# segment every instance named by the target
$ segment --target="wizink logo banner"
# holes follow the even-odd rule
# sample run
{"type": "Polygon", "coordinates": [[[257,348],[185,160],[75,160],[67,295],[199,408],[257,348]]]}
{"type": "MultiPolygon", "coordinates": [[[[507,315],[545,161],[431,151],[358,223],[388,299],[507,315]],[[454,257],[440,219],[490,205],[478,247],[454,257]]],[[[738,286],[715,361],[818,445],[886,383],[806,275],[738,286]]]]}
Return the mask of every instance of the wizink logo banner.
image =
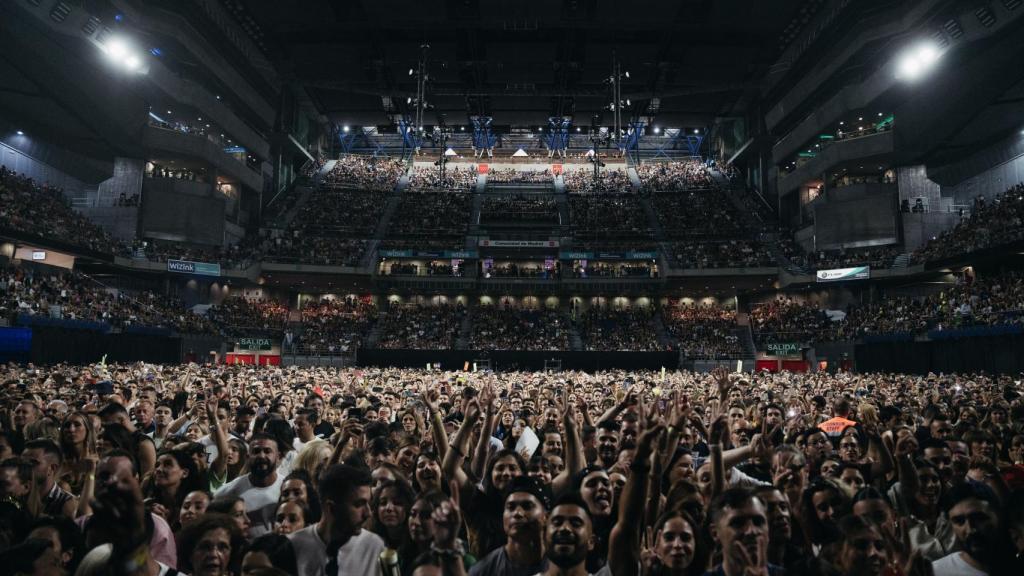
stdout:
{"type": "Polygon", "coordinates": [[[167,260],[167,270],[171,272],[209,276],[221,276],[220,264],[196,262],[177,260],[167,260]]]}
{"type": "Polygon", "coordinates": [[[830,282],[852,280],[866,279],[870,278],[870,266],[859,267],[825,270],[818,270],[816,274],[817,282],[830,282]]]}
{"type": "Polygon", "coordinates": [[[195,266],[193,262],[173,260],[167,260],[167,269],[172,272],[189,273],[195,273],[195,266]]]}

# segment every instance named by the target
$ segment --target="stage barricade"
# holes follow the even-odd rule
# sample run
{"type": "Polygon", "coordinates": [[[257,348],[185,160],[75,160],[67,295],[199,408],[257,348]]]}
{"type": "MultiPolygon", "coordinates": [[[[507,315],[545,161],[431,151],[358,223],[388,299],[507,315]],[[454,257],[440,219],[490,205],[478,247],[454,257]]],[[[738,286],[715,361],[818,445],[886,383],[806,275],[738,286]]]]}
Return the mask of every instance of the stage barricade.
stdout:
{"type": "Polygon", "coordinates": [[[88,330],[79,330],[49,326],[33,326],[32,331],[30,358],[32,362],[39,364],[53,364],[63,362],[78,364],[87,364],[97,362],[106,356],[109,362],[129,362],[142,361],[154,363],[175,363],[181,361],[181,346],[180,339],[175,337],[122,333],[100,333],[88,330]]]}
{"type": "Polygon", "coordinates": [[[475,362],[482,369],[487,361],[493,370],[543,370],[559,364],[562,370],[577,370],[592,371],[614,369],[643,370],[659,370],[663,367],[670,370],[678,368],[679,357],[677,352],[617,352],[575,351],[495,351],[449,350],[443,351],[396,349],[360,349],[357,354],[356,364],[360,366],[424,368],[429,364],[439,364],[442,370],[453,370],[472,369],[475,362]]]}

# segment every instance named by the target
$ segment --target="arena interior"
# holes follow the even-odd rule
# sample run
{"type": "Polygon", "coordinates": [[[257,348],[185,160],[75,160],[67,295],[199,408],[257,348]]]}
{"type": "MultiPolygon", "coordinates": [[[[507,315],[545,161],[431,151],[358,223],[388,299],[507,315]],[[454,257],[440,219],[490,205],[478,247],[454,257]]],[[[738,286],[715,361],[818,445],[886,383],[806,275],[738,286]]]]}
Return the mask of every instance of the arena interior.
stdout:
{"type": "Polygon", "coordinates": [[[4,0],[0,13],[0,572],[13,575],[212,576],[779,576],[1024,575],[1024,0],[636,0],[438,0],[374,2],[363,0],[4,0]]]}

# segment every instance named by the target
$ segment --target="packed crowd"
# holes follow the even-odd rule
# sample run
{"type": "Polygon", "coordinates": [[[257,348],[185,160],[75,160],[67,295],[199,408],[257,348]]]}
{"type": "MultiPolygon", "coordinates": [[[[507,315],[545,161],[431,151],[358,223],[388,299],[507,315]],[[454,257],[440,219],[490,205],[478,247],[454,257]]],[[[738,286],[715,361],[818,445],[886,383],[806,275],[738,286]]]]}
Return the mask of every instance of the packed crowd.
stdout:
{"type": "Polygon", "coordinates": [[[980,374],[918,377],[898,374],[698,374],[687,372],[453,373],[390,369],[258,368],[234,366],[137,365],[2,366],[5,402],[0,417],[0,537],[3,568],[13,574],[200,574],[206,576],[466,575],[483,576],[530,575],[563,576],[835,574],[841,576],[1012,575],[1024,572],[1024,401],[1011,377],[980,374]]]}
{"type": "Polygon", "coordinates": [[[962,221],[954,228],[942,234],[914,253],[912,258],[915,263],[938,260],[969,253],[1018,241],[1024,238],[1024,183],[1019,183],[996,198],[988,199],[981,197],[976,199],[970,213],[970,217],[962,221]]]}
{"type": "Polygon", "coordinates": [[[743,238],[749,235],[740,215],[724,192],[717,190],[708,190],[699,192],[659,193],[652,196],[653,208],[666,237],[672,238],[689,237],[743,238]]]}
{"type": "Polygon", "coordinates": [[[575,261],[573,267],[573,278],[658,278],[658,271],[655,265],[644,262],[616,263],[612,262],[588,261],[585,267],[581,261],[575,261]]]}
{"type": "Polygon", "coordinates": [[[471,310],[472,329],[470,345],[473,350],[569,350],[569,319],[559,311],[554,309],[533,309],[508,305],[478,306],[471,310]]]}
{"type": "Polygon", "coordinates": [[[480,222],[524,222],[544,224],[559,224],[559,218],[558,203],[554,198],[531,194],[513,194],[509,195],[488,195],[482,199],[480,207],[480,222]]]}
{"type": "Polygon", "coordinates": [[[361,238],[350,238],[303,230],[293,230],[261,241],[259,252],[267,262],[293,262],[316,265],[353,267],[358,266],[369,245],[369,241],[361,238]]]}
{"type": "Polygon", "coordinates": [[[271,300],[241,297],[227,298],[219,304],[212,306],[207,313],[209,319],[221,328],[222,332],[229,336],[249,337],[258,334],[265,334],[280,335],[283,331],[288,320],[289,308],[287,304],[271,300]]]}
{"type": "Polygon", "coordinates": [[[186,309],[180,304],[151,292],[133,293],[106,287],[79,273],[44,271],[25,266],[2,265],[0,269],[0,318],[10,322],[22,315],[105,324],[117,329],[141,326],[164,328],[182,333],[213,334],[218,330],[205,318],[186,309]]]}
{"type": "Polygon", "coordinates": [[[983,278],[960,277],[953,286],[928,296],[883,298],[875,302],[848,306],[843,321],[832,323],[833,331],[832,338],[852,340],[871,335],[900,333],[915,334],[930,330],[950,330],[982,326],[994,326],[1024,323],[1024,277],[1019,273],[1012,272],[983,278]]]}
{"type": "Polygon", "coordinates": [[[602,196],[569,196],[570,218],[575,236],[585,239],[596,236],[622,235],[633,236],[649,236],[652,232],[648,218],[638,198],[631,195],[606,195],[602,196]]]}
{"type": "Polygon", "coordinates": [[[756,339],[762,344],[772,342],[811,342],[821,337],[830,330],[831,322],[825,311],[812,303],[784,296],[779,296],[772,300],[751,306],[750,315],[751,326],[756,339]]]}
{"type": "Polygon", "coordinates": [[[133,258],[157,262],[165,262],[169,260],[179,260],[214,263],[218,263],[224,268],[231,269],[235,268],[244,269],[254,262],[254,258],[257,254],[255,250],[254,241],[245,241],[225,247],[202,245],[148,239],[146,240],[137,240],[130,245],[125,247],[124,255],[133,258]]]}
{"type": "Polygon", "coordinates": [[[437,167],[416,167],[411,175],[409,182],[409,190],[418,192],[427,191],[443,190],[461,192],[473,192],[477,184],[477,174],[475,169],[457,168],[446,169],[443,179],[437,167]]]}
{"type": "Polygon", "coordinates": [[[486,279],[495,278],[529,278],[552,279],[559,278],[561,274],[561,264],[557,261],[547,265],[538,263],[510,262],[497,261],[492,263],[481,262],[481,269],[482,277],[486,279]]]}
{"type": "Polygon", "coordinates": [[[460,193],[409,192],[402,195],[397,209],[391,219],[388,231],[388,236],[462,236],[468,228],[472,210],[472,195],[460,193]]]}
{"type": "Polygon", "coordinates": [[[301,308],[302,332],[296,343],[297,351],[313,355],[322,354],[332,355],[352,353],[361,346],[373,323],[376,319],[376,307],[369,298],[348,296],[344,298],[325,299],[307,303],[301,308]]]}
{"type": "Polygon", "coordinates": [[[705,163],[698,159],[690,159],[682,161],[645,163],[636,168],[638,176],[646,189],[653,191],[672,191],[710,188],[713,183],[711,171],[705,163]]]}
{"type": "Polygon", "coordinates": [[[578,327],[583,343],[584,350],[591,351],[657,351],[666,349],[654,327],[654,308],[636,307],[619,309],[594,306],[583,312],[577,321],[578,327]]]}
{"type": "Polygon", "coordinates": [[[632,183],[624,170],[607,170],[602,172],[599,178],[595,179],[592,171],[587,169],[565,171],[562,176],[566,193],[580,195],[625,194],[633,192],[632,183]]]}
{"type": "Polygon", "coordinates": [[[670,301],[667,307],[662,308],[662,320],[671,338],[687,358],[710,359],[736,358],[744,355],[743,347],[736,333],[738,328],[735,310],[730,310],[713,303],[681,303],[677,301],[670,301]]]}
{"type": "Polygon", "coordinates": [[[677,267],[692,269],[724,268],[776,267],[778,262],[767,246],[759,242],[747,240],[710,241],[689,240],[687,241],[675,241],[666,243],[669,256],[677,267]]]}
{"type": "Polygon", "coordinates": [[[324,234],[345,235],[349,237],[368,237],[375,231],[387,204],[387,195],[381,191],[339,190],[324,189],[317,192],[302,205],[292,223],[292,229],[310,233],[314,232],[324,234]]]}
{"type": "Polygon", "coordinates": [[[795,263],[809,270],[831,269],[860,266],[868,266],[878,269],[891,268],[897,258],[902,252],[897,246],[884,246],[883,247],[860,249],[821,251],[814,252],[792,259],[795,263]]]}
{"type": "Polygon", "coordinates": [[[491,169],[487,174],[487,184],[516,184],[539,183],[551,183],[553,179],[551,171],[547,169],[539,170],[520,170],[513,168],[491,169]]]}
{"type": "Polygon", "coordinates": [[[434,305],[406,304],[392,303],[385,314],[379,319],[380,335],[376,345],[379,349],[454,350],[459,337],[462,321],[466,313],[465,307],[460,304],[451,305],[446,303],[434,305]]]}
{"type": "Polygon", "coordinates": [[[31,179],[11,171],[5,165],[0,167],[0,229],[32,235],[102,253],[115,253],[121,251],[120,243],[109,236],[106,232],[72,209],[62,190],[38,183],[31,179]]]}
{"type": "Polygon", "coordinates": [[[359,190],[389,193],[393,191],[399,179],[406,170],[406,166],[402,159],[381,157],[370,157],[352,155],[339,158],[324,179],[324,185],[329,187],[350,188],[359,190]]]}

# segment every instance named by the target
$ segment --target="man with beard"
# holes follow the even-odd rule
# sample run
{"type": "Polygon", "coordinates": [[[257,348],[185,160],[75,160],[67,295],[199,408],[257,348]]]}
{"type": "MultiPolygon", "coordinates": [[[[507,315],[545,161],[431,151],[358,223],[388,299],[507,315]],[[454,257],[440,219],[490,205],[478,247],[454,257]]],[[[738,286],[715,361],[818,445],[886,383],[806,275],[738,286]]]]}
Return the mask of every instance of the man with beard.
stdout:
{"type": "Polygon", "coordinates": [[[710,508],[711,535],[721,548],[722,563],[706,574],[710,576],[737,576],[760,575],[777,576],[783,573],[782,568],[768,562],[769,525],[764,503],[749,490],[744,488],[729,488],[713,499],[710,508]]]}
{"type": "Polygon", "coordinates": [[[544,488],[537,479],[526,476],[519,476],[512,479],[506,489],[503,513],[503,526],[507,539],[505,545],[492,551],[471,568],[469,576],[529,576],[544,568],[544,528],[547,517],[547,505],[549,501],[544,488]]]}
{"type": "Polygon", "coordinates": [[[604,468],[608,468],[615,464],[618,458],[619,444],[619,427],[617,423],[611,420],[607,420],[599,423],[597,427],[597,445],[598,464],[604,468]]]}
{"type": "Polygon", "coordinates": [[[998,505],[990,491],[984,486],[968,482],[955,486],[947,496],[946,503],[947,514],[954,531],[958,550],[932,563],[935,576],[985,576],[991,574],[1007,574],[1007,568],[1010,564],[1010,556],[1007,552],[1005,531],[1000,528],[998,505]]]}
{"type": "MultiPolygon", "coordinates": [[[[534,576],[588,576],[586,567],[588,556],[593,552],[595,544],[593,525],[585,502],[573,493],[567,493],[560,498],[550,513],[544,536],[544,543],[548,565],[546,570],[539,572],[534,576]]],[[[610,567],[606,566],[593,576],[611,576],[610,567]]]]}
{"type": "Polygon", "coordinates": [[[382,539],[371,531],[361,529],[371,516],[369,504],[371,497],[371,476],[367,470],[338,463],[326,470],[320,480],[318,488],[321,497],[322,515],[318,522],[289,535],[298,563],[298,576],[314,576],[381,575],[379,557],[385,546],[382,539]]]}
{"type": "Polygon", "coordinates": [[[271,532],[273,528],[281,486],[283,479],[277,472],[279,456],[278,446],[275,438],[269,434],[259,433],[253,435],[249,445],[249,454],[248,459],[249,473],[238,477],[214,492],[215,499],[226,497],[240,497],[245,503],[246,511],[250,520],[250,537],[255,538],[271,532]]]}

